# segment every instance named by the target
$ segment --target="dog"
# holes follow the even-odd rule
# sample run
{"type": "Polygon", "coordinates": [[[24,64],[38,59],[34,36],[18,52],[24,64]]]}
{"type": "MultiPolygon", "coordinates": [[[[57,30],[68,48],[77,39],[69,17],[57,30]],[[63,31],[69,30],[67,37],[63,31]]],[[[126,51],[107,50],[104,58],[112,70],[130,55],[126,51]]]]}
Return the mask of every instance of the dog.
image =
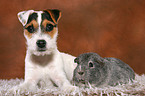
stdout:
{"type": "Polygon", "coordinates": [[[74,91],[77,87],[73,86],[70,82],[72,79],[74,70],[77,65],[74,61],[74,56],[61,52],[57,49],[57,45],[58,27],[58,22],[61,17],[61,12],[57,9],[49,9],[47,10],[39,11],[31,10],[23,11],[18,13],[18,18],[19,20],[22,24],[24,28],[24,37],[26,38],[27,44],[27,48],[25,60],[25,73],[24,82],[20,84],[20,85],[13,88],[13,90],[18,91],[34,91],[38,88],[47,87],[51,89],[57,87],[66,92],[70,92],[74,91]]]}

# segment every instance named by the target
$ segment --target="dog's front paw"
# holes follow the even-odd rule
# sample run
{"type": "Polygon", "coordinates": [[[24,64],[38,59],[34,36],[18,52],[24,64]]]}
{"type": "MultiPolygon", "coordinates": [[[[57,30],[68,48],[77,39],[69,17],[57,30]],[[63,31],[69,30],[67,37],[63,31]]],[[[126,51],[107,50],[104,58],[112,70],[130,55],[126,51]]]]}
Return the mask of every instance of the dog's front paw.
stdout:
{"type": "Polygon", "coordinates": [[[80,89],[76,86],[68,85],[64,86],[63,85],[62,91],[66,93],[78,92],[79,90],[80,89]]]}
{"type": "Polygon", "coordinates": [[[32,86],[28,84],[23,83],[21,84],[16,86],[10,89],[9,88],[9,93],[14,94],[21,94],[29,92],[34,92],[38,89],[37,88],[36,86],[32,86]]]}

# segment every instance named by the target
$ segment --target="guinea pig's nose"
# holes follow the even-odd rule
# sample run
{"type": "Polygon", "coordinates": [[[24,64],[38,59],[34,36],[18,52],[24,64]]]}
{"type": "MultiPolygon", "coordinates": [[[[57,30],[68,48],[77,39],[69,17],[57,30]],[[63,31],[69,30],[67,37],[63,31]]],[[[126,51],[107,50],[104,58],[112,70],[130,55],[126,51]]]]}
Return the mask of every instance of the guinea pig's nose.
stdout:
{"type": "Polygon", "coordinates": [[[84,73],[85,72],[81,71],[77,73],[80,75],[83,75],[84,73]]]}

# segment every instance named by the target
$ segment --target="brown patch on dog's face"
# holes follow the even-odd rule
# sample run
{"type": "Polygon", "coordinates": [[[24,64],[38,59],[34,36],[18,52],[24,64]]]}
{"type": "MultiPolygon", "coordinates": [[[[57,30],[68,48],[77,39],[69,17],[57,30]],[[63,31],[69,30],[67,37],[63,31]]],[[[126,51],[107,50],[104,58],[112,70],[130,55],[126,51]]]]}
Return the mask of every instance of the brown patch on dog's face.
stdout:
{"type": "Polygon", "coordinates": [[[44,10],[42,14],[42,24],[41,22],[42,26],[41,24],[42,31],[46,33],[51,36],[52,39],[57,32],[57,28],[58,20],[59,20],[61,16],[61,12],[59,10],[53,9],[54,10],[49,9],[48,10],[44,10]]]}
{"type": "Polygon", "coordinates": [[[38,34],[39,32],[38,36],[40,34],[44,34],[48,35],[47,34],[52,38],[54,38],[54,36],[57,32],[57,26],[58,20],[59,20],[61,16],[61,12],[59,10],[55,9],[52,10],[48,9],[49,10],[44,10],[42,13],[38,13],[36,12],[30,14],[27,21],[26,25],[24,27],[24,32],[25,36],[29,38],[29,39],[32,38],[33,34],[37,32],[38,34]],[[38,16],[40,16],[40,14],[41,14],[41,17],[38,18],[38,16]],[[39,31],[37,30],[40,29],[39,31]]]}
{"type": "Polygon", "coordinates": [[[49,35],[50,35],[50,36],[52,39],[57,31],[56,26],[53,22],[52,22],[46,19],[44,19],[41,26],[42,26],[41,30],[43,30],[43,32],[49,35]]]}
{"type": "Polygon", "coordinates": [[[32,37],[32,33],[33,34],[37,31],[38,27],[38,23],[34,20],[33,20],[25,26],[24,33],[29,39],[32,37]]]}
{"type": "Polygon", "coordinates": [[[28,26],[33,25],[36,30],[38,28],[38,24],[36,20],[32,20],[32,21],[24,27],[27,28],[28,26]]]}
{"type": "Polygon", "coordinates": [[[24,32],[25,36],[27,36],[30,40],[32,37],[32,33],[29,33],[25,28],[24,32]]]}

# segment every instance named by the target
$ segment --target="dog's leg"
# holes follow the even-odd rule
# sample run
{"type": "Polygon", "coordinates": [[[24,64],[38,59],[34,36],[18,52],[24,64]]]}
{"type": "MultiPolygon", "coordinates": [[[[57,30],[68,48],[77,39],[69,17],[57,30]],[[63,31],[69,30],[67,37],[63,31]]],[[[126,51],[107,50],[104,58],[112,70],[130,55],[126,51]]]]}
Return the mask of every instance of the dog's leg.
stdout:
{"type": "Polygon", "coordinates": [[[29,92],[35,92],[36,91],[38,87],[37,84],[39,80],[39,76],[38,76],[37,72],[33,72],[33,73],[31,72],[35,70],[31,69],[28,69],[27,67],[27,73],[24,73],[28,75],[25,75],[25,81],[22,83],[16,86],[11,89],[10,88],[10,92],[14,94],[15,93],[22,94],[20,93],[29,92]]]}
{"type": "Polygon", "coordinates": [[[64,53],[61,52],[61,55],[63,59],[64,67],[65,72],[68,80],[71,81],[72,81],[73,76],[73,72],[77,65],[77,63],[74,63],[74,61],[75,57],[71,55],[64,53]]]}
{"type": "Polygon", "coordinates": [[[78,87],[71,85],[71,84],[66,77],[66,75],[63,71],[59,70],[58,72],[58,69],[54,69],[56,70],[52,69],[54,70],[50,72],[52,72],[50,76],[53,81],[62,91],[67,92],[72,92],[78,89],[76,88],[78,87]]]}
{"type": "Polygon", "coordinates": [[[25,79],[25,81],[19,85],[16,86],[11,89],[10,90],[11,93],[20,93],[18,94],[25,92],[33,92],[37,90],[37,83],[38,79],[33,76],[31,77],[33,78],[25,79]]]}
{"type": "Polygon", "coordinates": [[[53,81],[59,88],[65,92],[72,92],[76,90],[78,90],[78,88],[77,87],[72,85],[69,81],[64,70],[64,63],[61,55],[59,53],[56,57],[57,59],[54,63],[53,67],[51,67],[53,68],[48,70],[51,72],[50,77],[52,81],[53,79],[53,81]],[[61,59],[58,59],[59,58],[61,59]]]}
{"type": "Polygon", "coordinates": [[[29,55],[30,54],[27,54],[25,60],[25,81],[19,85],[16,86],[11,89],[10,88],[10,92],[17,93],[15,92],[20,92],[18,93],[29,91],[27,92],[31,91],[35,91],[37,88],[37,84],[40,79],[41,73],[40,75],[41,71],[40,73],[41,70],[38,70],[36,66],[31,62],[29,58],[30,58],[29,55]]]}

